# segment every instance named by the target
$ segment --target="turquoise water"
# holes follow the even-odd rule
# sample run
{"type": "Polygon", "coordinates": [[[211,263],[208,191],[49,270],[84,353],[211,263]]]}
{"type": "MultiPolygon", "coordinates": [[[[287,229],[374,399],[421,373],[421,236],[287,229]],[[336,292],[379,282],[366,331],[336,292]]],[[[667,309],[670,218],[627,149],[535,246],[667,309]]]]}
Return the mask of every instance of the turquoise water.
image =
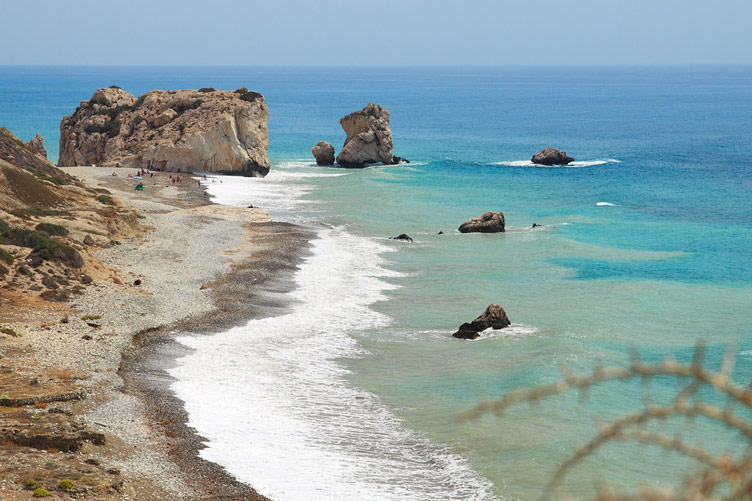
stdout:
{"type": "MultiPolygon", "coordinates": [[[[574,394],[464,424],[454,417],[478,402],[516,388],[551,382],[558,377],[561,364],[582,372],[601,364],[625,365],[632,346],[653,361],[668,355],[687,361],[700,338],[710,343],[708,361],[718,367],[727,342],[738,341],[736,376],[741,382],[752,378],[752,258],[752,67],[675,68],[331,69],[163,68],[0,68],[0,123],[26,140],[41,129],[53,157],[59,116],[70,112],[97,87],[116,84],[136,94],[155,88],[250,87],[265,94],[270,108],[270,151],[274,172],[265,183],[300,203],[287,204],[251,187],[241,202],[267,201],[276,218],[333,226],[392,251],[380,253],[390,286],[368,308],[390,320],[347,330],[360,350],[338,358],[348,384],[372,394],[409,429],[465,458],[474,471],[493,483],[492,491],[498,496],[536,497],[555,468],[596,432],[598,423],[641,407],[648,396],[663,401],[677,388],[672,380],[615,384],[581,398],[574,394]],[[391,111],[396,154],[411,159],[411,165],[345,171],[310,166],[310,147],[323,138],[339,148],[344,138],[337,119],[373,100],[391,111]],[[490,302],[503,304],[514,326],[470,343],[450,338],[456,326],[479,315],[490,302]],[[496,235],[458,234],[459,223],[488,210],[504,210],[508,232],[496,235]],[[544,146],[559,146],[584,165],[576,168],[536,168],[522,164],[544,146]],[[386,240],[402,232],[414,237],[414,244],[386,240]]],[[[621,445],[608,447],[600,457],[575,471],[566,485],[573,494],[589,494],[601,481],[627,488],[644,482],[675,483],[688,469],[686,462],[651,447],[621,445]]],[[[714,449],[734,443],[734,435],[703,420],[665,425],[714,449]]],[[[357,283],[330,294],[361,294],[357,283]]]]}

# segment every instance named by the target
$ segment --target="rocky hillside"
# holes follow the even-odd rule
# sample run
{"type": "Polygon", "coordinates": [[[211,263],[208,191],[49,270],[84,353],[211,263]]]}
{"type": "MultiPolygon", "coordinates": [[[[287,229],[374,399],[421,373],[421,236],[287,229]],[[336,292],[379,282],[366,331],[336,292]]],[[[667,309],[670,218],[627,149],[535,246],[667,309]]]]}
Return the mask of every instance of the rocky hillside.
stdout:
{"type": "Polygon", "coordinates": [[[158,90],[151,91],[137,98],[116,86],[96,90],[90,100],[81,102],[73,115],[63,117],[60,126],[59,166],[95,165],[132,167],[168,171],[184,171],[265,176],[269,170],[267,121],[268,111],[264,98],[261,94],[242,88],[235,91],[218,91],[210,88],[172,91],[158,90]]]}
{"type": "Polygon", "coordinates": [[[122,206],[107,193],[87,188],[57,168],[6,129],[0,127],[0,291],[0,318],[21,304],[37,301],[66,301],[79,290],[98,279],[112,280],[117,278],[114,272],[103,267],[92,251],[98,247],[111,245],[113,241],[131,236],[143,230],[134,211],[122,206]]]}

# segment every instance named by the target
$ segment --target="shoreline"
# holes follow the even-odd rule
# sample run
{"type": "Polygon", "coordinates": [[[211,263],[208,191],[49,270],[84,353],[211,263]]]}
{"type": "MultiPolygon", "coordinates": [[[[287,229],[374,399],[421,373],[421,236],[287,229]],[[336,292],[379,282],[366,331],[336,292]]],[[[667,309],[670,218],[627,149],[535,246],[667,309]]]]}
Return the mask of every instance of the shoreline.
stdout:
{"type": "MultiPolygon", "coordinates": [[[[278,314],[286,305],[264,293],[292,291],[292,275],[305,253],[313,233],[293,224],[272,222],[263,210],[213,204],[188,174],[185,187],[162,187],[161,183],[145,178],[146,192],[125,192],[137,180],[110,176],[109,169],[95,168],[63,168],[93,187],[104,187],[139,211],[142,221],[153,228],[142,242],[126,242],[99,255],[104,263],[143,280],[141,287],[153,296],[125,299],[120,305],[134,310],[155,308],[162,311],[145,321],[123,318],[115,328],[121,330],[117,364],[98,393],[97,403],[86,409],[86,421],[137,451],[127,455],[117,454],[124,480],[137,482],[142,475],[165,492],[138,499],[164,499],[166,494],[176,499],[265,499],[250,486],[235,479],[220,466],[198,457],[204,441],[189,424],[183,404],[170,389],[172,379],[165,371],[189,350],[175,341],[175,334],[209,335],[239,325],[251,319],[278,314]],[[164,284],[155,285],[155,280],[166,280],[164,284]]],[[[154,177],[166,180],[166,174],[160,173],[154,177]]],[[[117,169],[124,176],[130,169],[117,169]]]]}

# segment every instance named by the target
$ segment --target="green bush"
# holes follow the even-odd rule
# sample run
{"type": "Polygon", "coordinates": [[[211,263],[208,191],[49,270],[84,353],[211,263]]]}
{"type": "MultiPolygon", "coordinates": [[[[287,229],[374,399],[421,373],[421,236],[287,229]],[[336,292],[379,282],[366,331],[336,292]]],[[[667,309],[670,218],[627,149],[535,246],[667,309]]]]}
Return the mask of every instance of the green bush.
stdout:
{"type": "Polygon", "coordinates": [[[257,100],[258,99],[264,97],[260,93],[252,91],[249,91],[245,92],[240,95],[240,99],[241,99],[248,102],[253,102],[257,100]]]}
{"type": "Polygon", "coordinates": [[[116,85],[112,85],[107,88],[116,89],[120,89],[122,88],[116,85]]]}
{"type": "Polygon", "coordinates": [[[206,87],[199,89],[199,92],[206,93],[212,92],[216,91],[216,89],[211,87],[206,87]]]}
{"type": "Polygon", "coordinates": [[[105,130],[105,125],[101,125],[92,123],[88,124],[84,127],[84,131],[88,134],[99,133],[103,133],[105,130]]]}
{"type": "Polygon", "coordinates": [[[4,249],[0,249],[0,261],[3,261],[8,264],[13,264],[15,257],[4,249]]]}
{"type": "Polygon", "coordinates": [[[36,498],[50,497],[51,493],[47,490],[41,487],[39,487],[34,490],[33,497],[36,498]]]}
{"type": "Polygon", "coordinates": [[[33,249],[31,256],[38,256],[43,260],[53,260],[65,263],[77,268],[83,266],[83,259],[77,250],[67,245],[54,241],[35,231],[22,228],[11,227],[6,224],[0,226],[0,242],[16,245],[33,249]]]}
{"type": "Polygon", "coordinates": [[[110,196],[102,194],[97,197],[97,200],[101,203],[107,205],[115,205],[115,202],[110,196]]]}
{"type": "Polygon", "coordinates": [[[128,105],[123,105],[113,108],[103,109],[96,112],[95,114],[108,116],[112,120],[117,119],[120,114],[124,111],[129,111],[133,108],[128,105]]]}
{"type": "Polygon", "coordinates": [[[60,225],[49,223],[41,223],[36,226],[36,230],[44,232],[52,236],[66,236],[70,233],[66,228],[60,225]]]}
{"type": "Polygon", "coordinates": [[[120,119],[113,119],[105,124],[105,131],[110,138],[116,137],[120,133],[121,123],[120,119]]]}
{"type": "Polygon", "coordinates": [[[67,492],[72,491],[75,487],[75,483],[72,481],[67,479],[63,479],[65,480],[61,480],[57,485],[57,488],[63,491],[67,492]]]}
{"type": "Polygon", "coordinates": [[[84,127],[84,131],[88,134],[96,133],[100,133],[107,134],[109,138],[115,137],[120,134],[121,122],[119,119],[111,119],[103,125],[93,124],[95,123],[88,124],[84,127]]]}
{"type": "Polygon", "coordinates": [[[146,98],[146,96],[145,95],[138,98],[131,108],[131,109],[135,109],[141,106],[144,102],[146,98]]]}

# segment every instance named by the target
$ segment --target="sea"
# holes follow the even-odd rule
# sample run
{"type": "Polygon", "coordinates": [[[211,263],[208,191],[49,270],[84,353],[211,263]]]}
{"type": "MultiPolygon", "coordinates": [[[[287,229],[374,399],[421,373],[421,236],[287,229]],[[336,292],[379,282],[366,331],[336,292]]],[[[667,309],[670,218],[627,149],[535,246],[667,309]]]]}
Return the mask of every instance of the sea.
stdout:
{"type": "MultiPolygon", "coordinates": [[[[515,390],[550,384],[570,373],[585,374],[602,367],[627,367],[637,358],[655,364],[669,357],[688,364],[703,345],[702,365],[719,371],[728,351],[734,358],[733,380],[745,385],[752,377],[752,66],[629,67],[265,68],[227,67],[0,67],[0,124],[25,140],[41,131],[52,161],[57,161],[58,122],[98,88],[115,84],[136,95],[155,89],[246,87],[263,93],[269,106],[270,174],[264,178],[216,177],[207,185],[215,203],[262,206],[277,220],[297,223],[315,234],[295,276],[285,312],[212,335],[180,334],[177,340],[192,350],[171,369],[173,391],[185,403],[190,423],[206,441],[200,455],[275,500],[456,500],[537,499],[564,463],[608,425],[623,416],[672,401],[688,381],[670,377],[629,378],[513,406],[505,411],[464,420],[465,412],[515,390]],[[310,149],[319,139],[331,142],[338,152],[346,138],[337,120],[372,101],[390,110],[395,153],[411,163],[350,170],[315,166],[310,149]],[[513,325],[468,342],[451,337],[459,325],[477,317],[492,303],[503,305],[513,325]],[[500,209],[506,216],[505,234],[460,234],[456,229],[466,219],[500,209]],[[560,148],[576,159],[570,166],[549,168],[531,164],[530,156],[548,145],[560,148]],[[414,239],[413,243],[388,239],[404,232],[414,239]]],[[[634,434],[607,443],[564,472],[562,493],[588,497],[604,487],[630,492],[645,486],[671,488],[697,472],[697,463],[634,434]]],[[[637,430],[692,442],[714,454],[741,453],[749,441],[715,420],[682,418],[655,422],[637,430]]],[[[724,407],[726,400],[709,390],[694,397],[724,407]]],[[[749,419],[749,408],[728,407],[749,419]]]]}

